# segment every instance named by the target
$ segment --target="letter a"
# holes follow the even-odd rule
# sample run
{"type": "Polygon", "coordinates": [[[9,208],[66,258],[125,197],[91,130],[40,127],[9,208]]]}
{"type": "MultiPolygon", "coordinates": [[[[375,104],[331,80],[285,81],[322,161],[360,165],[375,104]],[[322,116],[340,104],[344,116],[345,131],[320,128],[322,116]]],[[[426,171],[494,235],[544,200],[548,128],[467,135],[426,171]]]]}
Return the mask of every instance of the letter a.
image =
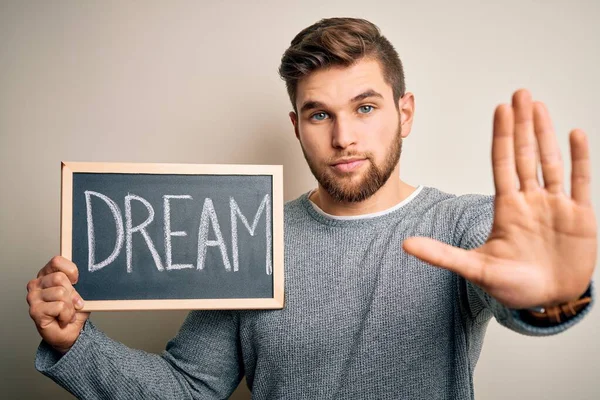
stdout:
{"type": "Polygon", "coordinates": [[[224,266],[227,271],[231,270],[230,262],[228,258],[226,246],[221,232],[212,200],[206,197],[203,207],[199,229],[198,244],[197,269],[201,271],[204,267],[207,246],[219,246],[223,260],[224,266]],[[208,240],[209,222],[211,222],[217,238],[217,240],[208,240]]]}

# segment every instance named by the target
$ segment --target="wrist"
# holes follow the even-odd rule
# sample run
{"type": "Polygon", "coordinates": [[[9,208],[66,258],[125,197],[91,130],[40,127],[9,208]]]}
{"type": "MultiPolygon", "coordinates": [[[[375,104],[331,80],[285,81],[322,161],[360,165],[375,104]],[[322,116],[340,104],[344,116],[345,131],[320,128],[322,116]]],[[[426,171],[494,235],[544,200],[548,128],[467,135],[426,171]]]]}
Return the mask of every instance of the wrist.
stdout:
{"type": "Polygon", "coordinates": [[[557,305],[546,307],[543,306],[530,308],[529,309],[519,310],[519,315],[523,321],[536,326],[550,326],[562,323],[574,317],[590,303],[591,303],[591,284],[588,288],[578,299],[557,305]]]}

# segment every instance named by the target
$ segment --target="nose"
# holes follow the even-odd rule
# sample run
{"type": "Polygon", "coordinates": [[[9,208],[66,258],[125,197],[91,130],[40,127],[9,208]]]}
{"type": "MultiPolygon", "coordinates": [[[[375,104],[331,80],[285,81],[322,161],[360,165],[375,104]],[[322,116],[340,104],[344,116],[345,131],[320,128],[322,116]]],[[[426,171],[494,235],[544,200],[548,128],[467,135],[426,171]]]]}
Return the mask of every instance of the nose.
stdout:
{"type": "Polygon", "coordinates": [[[339,117],[335,119],[332,130],[332,146],[335,148],[344,149],[356,143],[356,137],[354,129],[350,120],[339,117]]]}

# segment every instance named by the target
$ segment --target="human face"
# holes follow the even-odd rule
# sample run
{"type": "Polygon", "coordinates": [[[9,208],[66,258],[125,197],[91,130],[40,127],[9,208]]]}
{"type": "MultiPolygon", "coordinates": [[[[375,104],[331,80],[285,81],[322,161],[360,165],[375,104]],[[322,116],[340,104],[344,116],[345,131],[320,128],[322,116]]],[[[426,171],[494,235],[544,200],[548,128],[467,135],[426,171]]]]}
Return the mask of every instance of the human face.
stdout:
{"type": "Polygon", "coordinates": [[[372,196],[386,183],[398,164],[402,146],[402,128],[399,108],[394,101],[392,88],[385,82],[378,61],[364,59],[349,67],[334,67],[314,72],[298,82],[296,105],[299,111],[297,117],[294,113],[290,114],[306,160],[313,174],[323,189],[337,202],[360,202],[372,196]]]}

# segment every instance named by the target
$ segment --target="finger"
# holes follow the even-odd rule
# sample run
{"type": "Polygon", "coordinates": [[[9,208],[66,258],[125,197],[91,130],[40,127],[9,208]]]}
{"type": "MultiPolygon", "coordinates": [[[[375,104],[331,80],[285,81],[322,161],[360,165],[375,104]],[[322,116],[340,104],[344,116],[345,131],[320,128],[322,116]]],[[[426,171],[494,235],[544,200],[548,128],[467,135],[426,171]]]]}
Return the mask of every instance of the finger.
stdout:
{"type": "Polygon", "coordinates": [[[550,192],[555,193],[563,193],[563,164],[559,148],[554,131],[552,127],[550,117],[544,104],[540,102],[534,102],[534,123],[536,139],[539,145],[540,159],[545,188],[550,192]]]}
{"type": "Polygon", "coordinates": [[[495,111],[494,120],[492,148],[492,166],[493,170],[496,194],[506,194],[517,191],[514,156],[513,133],[513,113],[512,108],[508,105],[504,104],[497,107],[495,111]]]}
{"type": "Polygon", "coordinates": [[[514,113],[514,147],[516,167],[520,183],[520,189],[524,191],[535,190],[539,188],[539,183],[537,177],[536,151],[537,145],[534,132],[533,113],[533,108],[530,93],[524,89],[516,91],[512,98],[514,113]]]}
{"type": "Polygon", "coordinates": [[[571,132],[569,137],[570,143],[572,167],[571,176],[571,196],[574,201],[583,206],[591,206],[591,195],[590,191],[591,177],[591,171],[589,149],[586,133],[581,130],[576,129],[571,132]]]}
{"type": "Polygon", "coordinates": [[[38,290],[41,288],[39,287],[40,279],[38,278],[30,280],[27,284],[27,291],[28,293],[36,290],[38,290]]]}
{"type": "Polygon", "coordinates": [[[57,272],[63,272],[74,285],[78,281],[78,270],[75,264],[71,261],[61,256],[55,256],[40,270],[37,276],[38,278],[57,272]]]}
{"type": "Polygon", "coordinates": [[[71,290],[70,292],[62,286],[56,286],[40,290],[40,297],[42,301],[48,302],[59,301],[63,301],[66,303],[70,303],[77,309],[82,308],[83,302],[81,298],[75,289],[71,290]]]}
{"type": "Polygon", "coordinates": [[[466,279],[485,288],[488,284],[486,280],[484,264],[482,255],[478,253],[451,246],[439,241],[430,238],[422,237],[414,237],[405,240],[403,243],[403,249],[409,253],[424,261],[436,266],[449,270],[460,275],[466,279]]]}
{"type": "MultiPolygon", "coordinates": [[[[39,289],[43,292],[48,289],[56,288],[52,293],[64,293],[70,300],[76,309],[80,309],[83,308],[84,302],[82,298],[71,284],[65,274],[61,272],[56,272],[49,275],[46,275],[39,279],[39,289]]],[[[44,301],[51,301],[58,300],[55,298],[49,298],[48,300],[44,299],[44,301]]]]}
{"type": "MultiPolygon", "coordinates": [[[[66,314],[60,316],[60,323],[63,324],[70,322],[74,322],[76,315],[74,311],[83,308],[83,303],[80,297],[74,289],[71,294],[62,286],[56,286],[44,289],[29,292],[27,296],[27,301],[30,306],[30,312],[34,320],[40,321],[45,318],[56,317],[59,314],[41,315],[34,316],[33,314],[44,313],[44,307],[40,306],[41,303],[50,303],[61,302],[65,303],[64,308],[66,314]],[[71,316],[69,320],[67,319],[71,316]]],[[[55,305],[54,307],[59,307],[55,305]]]]}
{"type": "Polygon", "coordinates": [[[68,291],[69,293],[74,290],[73,286],[67,277],[63,272],[56,272],[44,276],[39,279],[39,288],[44,289],[54,287],[62,287],[68,291]]]}
{"type": "Polygon", "coordinates": [[[57,320],[62,327],[74,321],[76,314],[75,310],[72,306],[62,301],[56,301],[54,302],[39,302],[30,307],[30,316],[40,328],[45,328],[56,320],[57,320]]]}
{"type": "Polygon", "coordinates": [[[26,299],[29,306],[31,306],[36,303],[41,301],[41,290],[39,289],[35,289],[29,290],[29,284],[28,287],[28,292],[26,296],[26,299]]]}
{"type": "Polygon", "coordinates": [[[44,289],[40,290],[40,296],[39,294],[41,300],[46,302],[61,301],[65,301],[70,299],[70,293],[67,289],[62,286],[55,286],[44,289]]]}

